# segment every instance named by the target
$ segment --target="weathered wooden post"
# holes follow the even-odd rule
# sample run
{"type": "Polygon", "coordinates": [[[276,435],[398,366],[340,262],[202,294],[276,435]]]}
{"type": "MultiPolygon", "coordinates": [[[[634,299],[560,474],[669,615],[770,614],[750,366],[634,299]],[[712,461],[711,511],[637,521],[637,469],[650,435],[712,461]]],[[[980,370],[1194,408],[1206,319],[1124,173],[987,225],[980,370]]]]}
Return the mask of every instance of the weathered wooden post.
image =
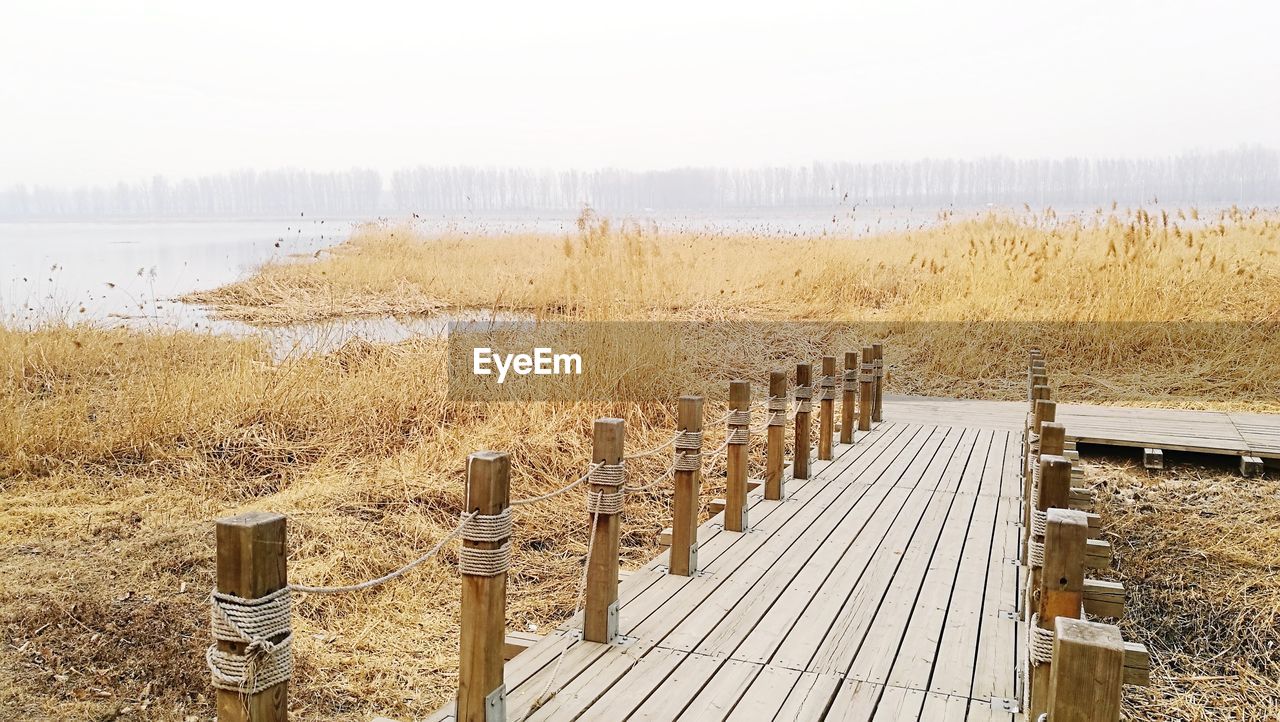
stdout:
{"type": "Polygon", "coordinates": [[[874,384],[872,416],[872,422],[878,423],[882,421],[884,382],[883,345],[879,343],[872,343],[874,384]]]}
{"type": "Polygon", "coordinates": [[[697,530],[699,509],[702,434],[703,430],[704,400],[702,396],[681,396],[678,403],[678,435],[675,442],[673,518],[669,562],[669,574],[688,576],[697,571],[697,530]]]}
{"type": "Polygon", "coordinates": [[[1125,648],[1119,627],[1078,620],[1060,616],[1055,620],[1050,683],[1046,709],[1052,722],[1119,722],[1121,714],[1125,648]]]}
{"type": "Polygon", "coordinates": [[[820,381],[819,436],[818,443],[818,459],[830,461],[833,457],[834,411],[835,387],[835,356],[822,356],[821,364],[822,374],[820,381]]]}
{"type": "Polygon", "coordinates": [[[748,451],[751,397],[751,386],[748,380],[735,380],[730,383],[729,401],[730,415],[728,421],[726,454],[727,472],[724,517],[724,528],[729,531],[744,532],[748,526],[747,488],[748,476],[748,451]]]}
{"type": "Polygon", "coordinates": [[[592,464],[587,508],[592,520],[591,554],[588,565],[584,619],[584,640],[609,644],[617,635],[617,609],[619,569],[620,513],[622,509],[625,481],[624,458],[624,420],[615,418],[605,418],[594,421],[592,464]]]}
{"type": "Polygon", "coordinates": [[[290,616],[286,561],[286,519],[280,514],[255,511],[221,519],[216,522],[216,591],[212,599],[214,614],[213,630],[214,646],[206,655],[216,690],[217,719],[221,722],[282,722],[287,719],[288,681],[292,671],[290,616]]]}
{"type": "Polygon", "coordinates": [[[510,563],[511,514],[509,504],[510,457],[506,452],[482,451],[471,455],[468,461],[467,513],[475,514],[463,529],[459,560],[461,575],[461,616],[459,672],[456,708],[458,722],[497,722],[505,719],[505,689],[503,675],[507,573],[510,563]]]}
{"type": "Polygon", "coordinates": [[[858,423],[858,431],[869,431],[871,427],[874,386],[874,375],[873,352],[871,346],[864,346],[861,350],[861,360],[859,378],[858,423]]]}
{"type": "Polygon", "coordinates": [[[1046,511],[1042,571],[1034,615],[1028,624],[1030,639],[1027,653],[1031,655],[1030,702],[1027,719],[1034,720],[1048,710],[1053,655],[1055,620],[1060,617],[1079,618],[1083,601],[1084,577],[1084,557],[1088,531],[1087,520],[1082,512],[1056,508],[1046,511]]]}
{"type": "Polygon", "coordinates": [[[855,399],[857,387],[857,378],[858,356],[857,352],[849,351],[844,353],[844,372],[842,381],[841,419],[840,444],[852,444],[854,440],[855,408],[855,399]]]}
{"type": "MultiPolygon", "coordinates": [[[[1029,535],[1031,513],[1035,503],[1034,501],[1040,467],[1039,460],[1043,446],[1042,437],[1043,425],[1048,422],[1053,422],[1056,417],[1056,403],[1049,400],[1037,399],[1024,444],[1023,479],[1024,490],[1023,527],[1028,532],[1023,535],[1023,559],[1026,560],[1027,542],[1029,535]]],[[[1057,453],[1061,454],[1061,447],[1057,453]]]]}
{"type": "Polygon", "coordinates": [[[796,388],[795,392],[797,407],[795,422],[793,471],[792,476],[796,479],[808,479],[810,474],[810,451],[812,380],[812,363],[799,363],[796,368],[796,388]]]}
{"type": "MultiPolygon", "coordinates": [[[[1028,602],[1032,599],[1039,588],[1043,562],[1043,549],[1045,530],[1044,523],[1048,509],[1054,508],[1069,509],[1071,469],[1070,462],[1062,456],[1042,454],[1039,458],[1038,474],[1039,478],[1039,490],[1033,496],[1031,513],[1026,520],[1027,532],[1024,536],[1027,545],[1024,558],[1028,560],[1029,580],[1027,587],[1028,602]]],[[[1034,606],[1029,603],[1024,607],[1029,609],[1034,606]]]]}
{"type": "Polygon", "coordinates": [[[788,404],[787,374],[783,371],[772,371],[770,375],[769,396],[766,409],[768,414],[766,471],[764,499],[769,500],[781,500],[785,493],[783,474],[785,451],[785,429],[788,404]]]}

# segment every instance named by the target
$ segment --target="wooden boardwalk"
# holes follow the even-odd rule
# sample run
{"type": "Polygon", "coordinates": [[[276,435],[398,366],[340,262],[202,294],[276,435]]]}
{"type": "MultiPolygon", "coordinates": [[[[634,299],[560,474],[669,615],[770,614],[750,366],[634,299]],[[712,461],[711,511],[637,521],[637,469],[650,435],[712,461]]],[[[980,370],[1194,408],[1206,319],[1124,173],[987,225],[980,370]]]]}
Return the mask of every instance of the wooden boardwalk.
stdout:
{"type": "MultiPolygon", "coordinates": [[[[1266,459],[1280,459],[1280,414],[1118,407],[1058,403],[1056,421],[1066,426],[1068,439],[1079,443],[1163,449],[1167,450],[1239,456],[1250,455],[1266,459]]],[[[1027,403],[889,395],[885,403],[886,420],[952,424],[1017,431],[1025,422],[1027,403]]]]}
{"type": "MultiPolygon", "coordinates": [[[[1013,720],[1002,701],[1016,698],[1016,661],[1023,634],[1011,613],[1017,605],[1020,430],[885,421],[850,445],[836,445],[832,462],[815,462],[811,480],[789,480],[785,501],[763,501],[758,490],[749,495],[751,529],[745,533],[724,532],[717,516],[699,528],[700,573],[690,578],[665,574],[666,554],[628,575],[620,588],[619,641],[611,645],[580,642],[581,618],[571,620],[505,665],[507,720],[899,720],[962,721],[1013,720]],[[534,703],[547,689],[559,691],[539,708],[534,703]]],[[[451,719],[451,706],[432,719],[451,719]]]]}

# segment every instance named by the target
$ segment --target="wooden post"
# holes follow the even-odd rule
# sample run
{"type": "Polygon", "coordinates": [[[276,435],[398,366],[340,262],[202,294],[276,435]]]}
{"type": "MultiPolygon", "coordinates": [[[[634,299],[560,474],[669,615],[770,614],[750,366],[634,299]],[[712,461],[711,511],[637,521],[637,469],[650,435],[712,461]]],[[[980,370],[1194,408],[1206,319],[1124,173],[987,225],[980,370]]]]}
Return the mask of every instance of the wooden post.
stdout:
{"type": "MultiPolygon", "coordinates": [[[[771,420],[777,414],[783,417],[779,423],[770,423],[767,429],[767,450],[765,487],[764,496],[766,500],[781,500],[785,493],[783,474],[785,451],[785,411],[766,410],[771,420]]],[[[785,371],[772,371],[770,375],[769,394],[771,400],[783,400],[780,406],[785,407],[785,400],[788,394],[787,377],[785,371]]]]}
{"type": "MultiPolygon", "coordinates": [[[[797,410],[795,421],[793,472],[792,477],[796,479],[808,479],[810,474],[810,427],[811,423],[810,412],[797,410]]],[[[796,383],[798,388],[808,388],[811,394],[812,374],[812,364],[806,363],[799,363],[796,368],[796,383]]],[[[802,408],[808,400],[797,397],[798,407],[802,408]]]]}
{"type": "MultiPolygon", "coordinates": [[[[258,599],[287,586],[286,518],[279,514],[255,511],[217,520],[215,530],[216,554],[216,587],[218,592],[248,599],[258,599]]],[[[233,690],[217,689],[216,700],[218,722],[284,722],[287,718],[288,680],[255,694],[245,695],[233,690]]],[[[217,641],[218,649],[238,655],[243,654],[247,645],[242,643],[217,641]]],[[[277,643],[281,638],[271,640],[277,643]]]]}
{"type": "Polygon", "coordinates": [[[844,353],[844,376],[842,386],[840,444],[852,444],[854,440],[855,408],[855,391],[857,383],[858,353],[853,351],[849,351],[844,353]]]}
{"type": "Polygon", "coordinates": [[[830,461],[833,457],[834,409],[834,389],[836,369],[834,356],[822,356],[821,397],[819,411],[818,459],[830,461]]]}
{"type": "MultiPolygon", "coordinates": [[[[459,671],[456,706],[458,722],[494,722],[505,719],[505,690],[503,675],[507,575],[506,571],[492,576],[463,573],[461,577],[461,615],[459,671]]],[[[487,516],[500,515],[509,506],[509,456],[506,452],[482,451],[471,455],[468,461],[467,512],[487,516]]],[[[493,541],[471,541],[463,537],[463,549],[495,550],[510,542],[509,538],[493,541]]]]}
{"type": "MultiPolygon", "coordinates": [[[[617,633],[617,603],[618,595],[620,519],[618,514],[593,514],[591,554],[588,564],[584,621],[584,640],[593,642],[608,643],[613,641],[617,633]]],[[[624,454],[624,420],[615,418],[604,418],[594,421],[592,464],[616,465],[622,462],[624,454]]],[[[614,485],[593,483],[589,487],[589,494],[607,495],[622,490],[614,485]]]]}
{"type": "Polygon", "coordinates": [[[883,346],[879,343],[872,344],[874,371],[874,383],[872,417],[873,422],[878,423],[882,421],[884,381],[883,346]]]}
{"type": "MultiPolygon", "coordinates": [[[[669,574],[688,576],[697,571],[697,535],[700,484],[701,449],[682,449],[682,443],[678,440],[676,444],[676,455],[685,452],[689,457],[698,456],[698,468],[680,469],[678,463],[674,473],[673,519],[669,559],[669,574]]],[[[682,432],[699,432],[703,431],[704,399],[700,396],[681,396],[678,403],[678,430],[682,432]]]]}
{"type": "Polygon", "coordinates": [[[869,431],[871,427],[873,396],[873,376],[874,366],[871,346],[864,346],[861,350],[861,361],[859,377],[858,430],[863,431],[869,431]]]}
{"type": "MultiPolygon", "coordinates": [[[[1039,462],[1040,487],[1035,511],[1046,512],[1050,509],[1069,509],[1071,467],[1070,462],[1061,456],[1041,454],[1039,462]]],[[[1030,565],[1029,582],[1027,586],[1028,601],[1032,600],[1040,586],[1041,569],[1030,565]]],[[[1044,543],[1044,537],[1034,534],[1034,529],[1031,523],[1031,517],[1028,517],[1025,538],[1029,547],[1031,543],[1044,543]]],[[[1032,608],[1034,604],[1028,603],[1025,608],[1032,608]]]]}
{"type": "MultiPolygon", "coordinates": [[[[747,477],[748,445],[745,439],[740,443],[734,443],[731,439],[726,449],[727,477],[724,516],[724,528],[728,531],[743,532],[748,528],[747,497],[747,477]]],[[[730,382],[729,407],[732,411],[750,412],[751,385],[749,381],[736,380],[730,382]]],[[[739,434],[745,437],[749,434],[749,424],[731,424],[729,428],[740,429],[739,434]]]]}
{"type": "MultiPolygon", "coordinates": [[[[1037,622],[1039,629],[1054,630],[1057,617],[1079,618],[1083,600],[1084,578],[1084,556],[1088,529],[1087,520],[1083,513],[1054,507],[1047,512],[1044,553],[1044,560],[1036,607],[1038,617],[1037,622]]],[[[1052,665],[1047,660],[1032,666],[1030,685],[1030,707],[1026,719],[1033,720],[1048,710],[1052,665]]]]}
{"type": "MultiPolygon", "coordinates": [[[[1023,492],[1024,507],[1023,514],[1024,533],[1023,538],[1023,561],[1027,559],[1028,542],[1030,537],[1030,525],[1035,474],[1039,468],[1038,454],[1032,451],[1032,436],[1040,437],[1040,453],[1043,453],[1043,441],[1042,428],[1045,421],[1052,422],[1056,417],[1056,402],[1044,399],[1036,399],[1024,445],[1023,492]]],[[[1047,393],[1048,386],[1039,386],[1039,393],[1047,393]]]]}
{"type": "Polygon", "coordinates": [[[1053,722],[1119,722],[1121,713],[1125,647],[1119,627],[1060,617],[1055,622],[1055,635],[1048,701],[1045,708],[1053,722]]]}

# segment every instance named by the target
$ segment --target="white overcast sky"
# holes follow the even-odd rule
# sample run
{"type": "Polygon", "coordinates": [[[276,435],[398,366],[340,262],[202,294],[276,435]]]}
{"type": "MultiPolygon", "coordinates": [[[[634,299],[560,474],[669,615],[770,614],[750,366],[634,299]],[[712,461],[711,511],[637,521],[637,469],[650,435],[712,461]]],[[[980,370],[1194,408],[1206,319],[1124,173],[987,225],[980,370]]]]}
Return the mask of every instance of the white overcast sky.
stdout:
{"type": "Polygon", "coordinates": [[[66,185],[286,166],[323,170],[369,167],[385,170],[420,164],[512,165],[554,168],[729,166],[936,157],[1104,155],[1148,156],[1257,143],[1280,148],[1280,10],[1271,2],[900,2],[613,2],[253,1],[1,0],[0,5],[0,187],[19,182],[66,185]]]}

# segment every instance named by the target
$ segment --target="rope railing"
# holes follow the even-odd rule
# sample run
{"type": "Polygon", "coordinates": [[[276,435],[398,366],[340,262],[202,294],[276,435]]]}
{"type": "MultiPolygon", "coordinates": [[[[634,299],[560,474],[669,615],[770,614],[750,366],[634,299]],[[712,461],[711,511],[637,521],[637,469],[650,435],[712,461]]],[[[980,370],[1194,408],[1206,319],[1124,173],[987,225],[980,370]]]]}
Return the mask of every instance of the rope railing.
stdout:
{"type": "MultiPolygon", "coordinates": [[[[315,585],[285,582],[284,516],[256,512],[219,521],[218,587],[210,594],[212,643],[205,654],[212,684],[219,694],[235,694],[244,704],[293,677],[291,616],[293,594],[330,595],[368,591],[403,577],[440,554],[451,542],[461,540],[456,560],[463,584],[462,635],[487,639],[503,635],[504,615],[493,594],[512,567],[514,510],[553,499],[588,484],[584,499],[588,526],[585,557],[578,577],[573,615],[583,614],[583,639],[605,643],[616,636],[619,526],[627,494],[647,491],[674,480],[674,524],[685,541],[683,564],[673,545],[668,573],[690,575],[697,571],[698,480],[707,461],[726,453],[730,504],[740,516],[723,524],[726,531],[747,532],[746,503],[748,451],[753,434],[766,432],[766,476],[780,468],[787,423],[813,411],[812,398],[824,401],[821,421],[826,432],[831,430],[830,402],[835,400],[836,377],[826,372],[815,381],[788,389],[784,380],[771,373],[769,393],[753,403],[749,382],[732,382],[727,410],[705,423],[724,426],[720,444],[705,452],[701,397],[682,397],[679,430],[652,448],[628,454],[623,453],[621,419],[596,420],[594,459],[581,476],[548,492],[511,500],[508,454],[482,451],[467,457],[466,506],[455,525],[426,551],[400,567],[365,581],[343,585],[315,585]],[[670,449],[671,462],[646,483],[630,483],[628,463],[656,457],[670,449]],[[765,411],[759,425],[753,425],[753,411],[765,411]],[[232,580],[253,580],[247,587],[232,580]]],[[[463,663],[464,673],[483,675],[459,686],[458,711],[461,719],[465,710],[490,709],[506,695],[499,667],[497,677],[476,671],[489,666],[463,663]]],[[[534,708],[555,695],[552,686],[564,659],[561,651],[534,708]]],[[[463,644],[464,655],[486,649],[486,644],[463,644]]],[[[781,493],[766,486],[765,499],[781,500],[781,493]]]]}
{"type": "Polygon", "coordinates": [[[1020,664],[1022,710],[1028,719],[1119,719],[1122,683],[1146,684],[1147,652],[1141,645],[1124,645],[1118,627],[1093,621],[1098,616],[1117,616],[1123,612],[1123,600],[1114,601],[1115,585],[1105,586],[1085,577],[1087,568],[1099,566],[1098,555],[1110,559],[1110,544],[1090,539],[1091,516],[1076,508],[1072,461],[1066,457],[1065,426],[1056,422],[1056,412],[1042,355],[1033,351],[1028,368],[1028,414],[1022,441],[1022,563],[1027,569],[1021,607],[1026,624],[1026,642],[1020,664]]]}

